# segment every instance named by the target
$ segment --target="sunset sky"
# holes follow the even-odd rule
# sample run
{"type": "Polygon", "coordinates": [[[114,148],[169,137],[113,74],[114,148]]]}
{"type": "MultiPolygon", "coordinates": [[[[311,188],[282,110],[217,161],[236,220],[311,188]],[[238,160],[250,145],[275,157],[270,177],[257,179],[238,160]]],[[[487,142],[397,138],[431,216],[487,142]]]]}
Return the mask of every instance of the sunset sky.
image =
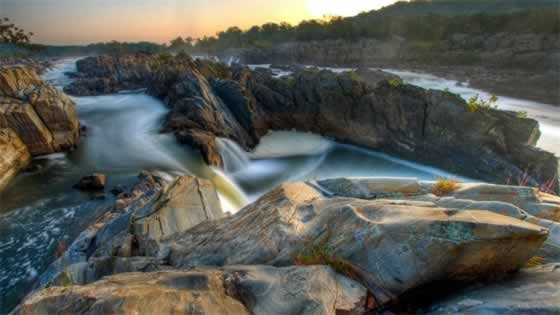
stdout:
{"type": "Polygon", "coordinates": [[[80,44],[112,40],[127,41],[139,41],[144,40],[163,43],[179,35],[197,37],[214,34],[218,31],[234,25],[244,28],[257,24],[286,21],[293,24],[305,19],[322,17],[324,15],[334,15],[351,16],[360,12],[379,8],[392,3],[397,0],[232,0],[0,0],[0,17],[8,17],[26,30],[35,32],[34,42],[50,44],[80,44]]]}

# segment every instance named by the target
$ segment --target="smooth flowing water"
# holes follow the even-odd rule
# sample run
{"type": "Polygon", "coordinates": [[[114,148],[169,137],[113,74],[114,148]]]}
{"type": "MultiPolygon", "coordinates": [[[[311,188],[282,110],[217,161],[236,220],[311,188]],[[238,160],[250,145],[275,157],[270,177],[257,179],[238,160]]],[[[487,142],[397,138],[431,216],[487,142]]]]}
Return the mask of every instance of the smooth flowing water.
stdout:
{"type": "MultiPolygon", "coordinates": [[[[168,111],[160,101],[142,93],[132,92],[106,96],[74,98],[81,124],[87,127],[87,132],[78,149],[74,152],[41,157],[34,159],[34,171],[19,175],[0,195],[0,307],[1,313],[14,307],[31,286],[36,278],[55,258],[56,249],[62,244],[68,244],[115,200],[111,194],[92,194],[75,191],[71,188],[82,176],[97,172],[107,174],[109,187],[130,185],[141,170],[155,170],[173,174],[190,174],[210,179],[216,184],[225,210],[234,212],[284,181],[346,176],[402,176],[429,179],[454,176],[443,171],[396,159],[383,154],[332,142],[316,135],[290,132],[278,132],[267,135],[253,153],[245,152],[229,140],[221,140],[220,144],[226,166],[225,172],[206,167],[198,152],[176,142],[173,136],[159,132],[164,116],[168,111]]],[[[63,72],[75,71],[75,60],[65,60],[43,75],[45,79],[60,88],[72,81],[63,72]]]]}

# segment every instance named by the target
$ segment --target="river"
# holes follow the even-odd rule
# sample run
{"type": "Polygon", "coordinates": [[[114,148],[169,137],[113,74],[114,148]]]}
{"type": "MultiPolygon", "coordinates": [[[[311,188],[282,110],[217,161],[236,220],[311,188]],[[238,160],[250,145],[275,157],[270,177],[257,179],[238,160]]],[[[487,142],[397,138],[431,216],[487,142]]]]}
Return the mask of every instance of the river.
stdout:
{"type": "MultiPolygon", "coordinates": [[[[30,288],[36,278],[55,258],[56,248],[60,242],[68,244],[113,202],[114,198],[110,193],[94,194],[75,191],[71,188],[82,176],[97,172],[108,174],[109,188],[130,185],[141,170],[156,170],[176,175],[189,174],[210,179],[217,185],[224,210],[233,213],[281,183],[286,181],[348,176],[414,177],[429,180],[439,177],[456,177],[447,172],[394,158],[381,153],[336,143],[316,135],[291,132],[276,132],[265,136],[254,152],[244,152],[236,144],[226,140],[219,140],[225,163],[225,171],[210,168],[204,164],[198,152],[177,143],[172,135],[159,133],[160,127],[168,109],[158,100],[138,91],[113,95],[92,97],[73,97],[81,124],[87,127],[87,133],[77,151],[65,154],[56,154],[34,159],[32,172],[20,174],[0,195],[0,312],[13,308],[30,288]]],[[[75,60],[64,60],[43,75],[44,79],[60,88],[72,81],[63,73],[75,70],[75,60]]],[[[558,139],[550,135],[555,132],[545,129],[546,140],[540,144],[544,147],[559,148],[558,139]]],[[[411,75],[405,78],[411,82],[436,87],[434,83],[427,83],[411,75]]],[[[545,128],[559,128],[557,124],[551,124],[545,128]]],[[[557,119],[551,114],[546,114],[552,120],[557,119]]],[[[456,88],[449,83],[451,91],[456,88]]],[[[531,111],[530,116],[539,114],[531,111]]],[[[522,106],[526,101],[518,101],[522,106]]]]}

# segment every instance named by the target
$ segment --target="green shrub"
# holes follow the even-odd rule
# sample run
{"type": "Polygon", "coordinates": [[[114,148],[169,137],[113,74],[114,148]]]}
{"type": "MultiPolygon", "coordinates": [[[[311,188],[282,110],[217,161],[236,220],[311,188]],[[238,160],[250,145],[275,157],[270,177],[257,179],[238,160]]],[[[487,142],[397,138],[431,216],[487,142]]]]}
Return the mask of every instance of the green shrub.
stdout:
{"type": "Polygon", "coordinates": [[[525,111],[518,111],[517,113],[517,117],[520,118],[526,118],[528,117],[528,113],[525,111]]]}
{"type": "Polygon", "coordinates": [[[489,100],[483,100],[478,94],[468,99],[467,103],[469,112],[473,113],[478,111],[485,110],[496,109],[497,107],[496,102],[497,104],[498,99],[496,95],[491,96],[489,100]]]}
{"type": "Polygon", "coordinates": [[[403,85],[403,83],[402,79],[398,78],[399,79],[392,79],[388,80],[389,85],[394,88],[397,88],[403,85]]]}

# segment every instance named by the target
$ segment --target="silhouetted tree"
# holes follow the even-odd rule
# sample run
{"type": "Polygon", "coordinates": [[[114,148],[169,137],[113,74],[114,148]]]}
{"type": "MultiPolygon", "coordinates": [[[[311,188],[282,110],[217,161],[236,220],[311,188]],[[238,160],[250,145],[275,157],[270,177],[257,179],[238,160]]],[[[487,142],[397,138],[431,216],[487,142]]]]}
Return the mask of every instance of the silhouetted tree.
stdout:
{"type": "Polygon", "coordinates": [[[9,18],[0,18],[0,42],[6,43],[19,44],[26,44],[30,42],[31,38],[34,34],[31,32],[26,32],[22,29],[16,26],[15,24],[11,23],[9,18]]]}

